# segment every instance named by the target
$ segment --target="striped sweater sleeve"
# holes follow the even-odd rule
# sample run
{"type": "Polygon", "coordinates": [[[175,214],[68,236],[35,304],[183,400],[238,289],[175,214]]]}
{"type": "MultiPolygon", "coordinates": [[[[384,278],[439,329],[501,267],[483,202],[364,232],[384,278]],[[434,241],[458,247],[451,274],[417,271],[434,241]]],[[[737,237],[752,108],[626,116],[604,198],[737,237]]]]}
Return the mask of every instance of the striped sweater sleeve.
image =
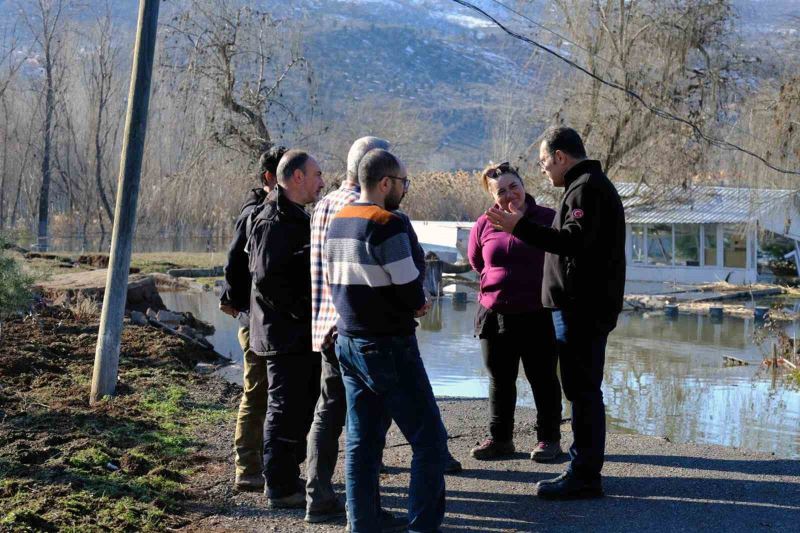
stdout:
{"type": "Polygon", "coordinates": [[[384,238],[372,247],[372,253],[376,261],[387,273],[395,290],[396,297],[411,310],[417,310],[425,304],[425,298],[420,273],[414,261],[411,242],[406,225],[400,217],[395,216],[384,228],[385,232],[384,238]]]}

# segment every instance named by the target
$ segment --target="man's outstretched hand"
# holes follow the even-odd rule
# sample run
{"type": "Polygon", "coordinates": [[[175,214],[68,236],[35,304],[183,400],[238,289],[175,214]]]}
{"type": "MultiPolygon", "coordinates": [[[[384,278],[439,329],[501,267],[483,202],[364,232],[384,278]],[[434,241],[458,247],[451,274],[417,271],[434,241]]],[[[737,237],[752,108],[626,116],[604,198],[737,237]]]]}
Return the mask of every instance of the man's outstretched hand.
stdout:
{"type": "Polygon", "coordinates": [[[230,305],[221,303],[219,305],[219,309],[224,313],[235,318],[239,315],[239,311],[230,305]]]}
{"type": "Polygon", "coordinates": [[[493,207],[486,211],[486,214],[488,219],[495,229],[505,231],[503,232],[512,233],[518,222],[523,217],[523,213],[516,210],[513,205],[509,204],[510,211],[507,211],[493,207]]]}

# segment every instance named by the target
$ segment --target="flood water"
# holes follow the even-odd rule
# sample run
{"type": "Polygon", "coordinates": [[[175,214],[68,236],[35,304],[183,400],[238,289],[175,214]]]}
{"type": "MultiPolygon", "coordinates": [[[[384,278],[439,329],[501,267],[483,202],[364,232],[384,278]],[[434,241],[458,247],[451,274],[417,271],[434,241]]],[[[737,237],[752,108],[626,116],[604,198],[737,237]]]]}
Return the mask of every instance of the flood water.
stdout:
{"type": "MultiPolygon", "coordinates": [[[[604,391],[610,428],[642,434],[667,437],[672,441],[717,444],[773,453],[782,457],[800,458],[800,391],[788,386],[760,365],[765,355],[752,339],[755,325],[752,320],[725,318],[717,324],[704,316],[682,315],[672,321],[662,316],[646,318],[640,314],[622,314],[617,328],[609,338],[605,369],[604,391]],[[729,355],[751,362],[749,366],[723,367],[722,355],[729,355]]],[[[436,396],[487,397],[488,378],[482,363],[478,341],[471,336],[476,303],[458,304],[445,297],[423,319],[417,333],[421,351],[436,396]]],[[[181,293],[162,293],[163,300],[170,309],[191,312],[215,325],[217,333],[209,339],[220,353],[240,362],[242,357],[236,335],[239,323],[217,310],[218,298],[213,292],[199,294],[181,293]]],[[[518,384],[518,401],[520,405],[534,406],[530,386],[521,378],[518,384]]],[[[233,366],[224,370],[227,378],[241,382],[241,367],[233,366]]],[[[565,400],[564,416],[569,416],[568,404],[565,400]]]]}

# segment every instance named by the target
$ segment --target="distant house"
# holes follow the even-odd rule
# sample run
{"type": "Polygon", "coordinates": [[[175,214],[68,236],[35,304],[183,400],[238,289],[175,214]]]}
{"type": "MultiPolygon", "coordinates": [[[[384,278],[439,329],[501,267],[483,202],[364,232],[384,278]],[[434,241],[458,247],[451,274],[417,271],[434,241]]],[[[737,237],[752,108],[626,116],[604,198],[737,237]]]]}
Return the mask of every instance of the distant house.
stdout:
{"type": "Polygon", "coordinates": [[[756,282],[759,231],[769,231],[800,241],[800,198],[794,190],[758,189],[700,186],[688,191],[677,189],[658,196],[628,183],[616,183],[625,207],[626,227],[627,279],[634,281],[668,281],[688,283],[713,282],[723,280],[738,284],[756,282]]]}
{"type": "MultiPolygon", "coordinates": [[[[679,189],[657,196],[645,188],[627,183],[615,183],[625,206],[626,228],[627,280],[688,283],[727,281],[738,285],[757,282],[757,252],[760,232],[769,231],[800,242],[800,194],[790,190],[698,186],[688,191],[679,189]]],[[[451,262],[465,257],[471,222],[414,221],[413,225],[424,248],[437,253],[442,259],[451,262]]],[[[800,247],[796,245],[796,259],[800,259],[800,247]]]]}

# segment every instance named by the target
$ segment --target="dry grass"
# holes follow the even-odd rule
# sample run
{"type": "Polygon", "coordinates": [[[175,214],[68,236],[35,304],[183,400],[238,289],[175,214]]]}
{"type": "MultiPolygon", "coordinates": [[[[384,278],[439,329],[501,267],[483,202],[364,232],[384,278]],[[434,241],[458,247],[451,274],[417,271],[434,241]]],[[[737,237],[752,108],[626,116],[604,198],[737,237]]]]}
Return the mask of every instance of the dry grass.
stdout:
{"type": "Polygon", "coordinates": [[[478,174],[464,171],[460,171],[453,173],[440,172],[422,173],[411,176],[411,186],[407,195],[402,204],[402,209],[414,220],[475,221],[492,203],[490,195],[481,188],[478,174]]]}
{"type": "Polygon", "coordinates": [[[75,319],[83,323],[85,323],[95,319],[100,314],[101,306],[100,302],[95,300],[90,297],[78,292],[74,300],[65,306],[74,315],[75,319]]]}

